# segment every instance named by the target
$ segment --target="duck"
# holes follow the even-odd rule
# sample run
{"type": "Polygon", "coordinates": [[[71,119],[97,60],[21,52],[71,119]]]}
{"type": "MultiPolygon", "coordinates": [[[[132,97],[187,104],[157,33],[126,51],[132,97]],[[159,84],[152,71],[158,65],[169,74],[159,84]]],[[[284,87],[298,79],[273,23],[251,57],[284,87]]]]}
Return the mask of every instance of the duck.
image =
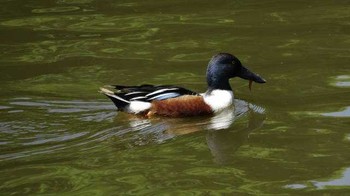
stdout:
{"type": "Polygon", "coordinates": [[[147,117],[157,116],[176,117],[184,117],[210,115],[217,114],[233,105],[234,94],[229,81],[232,78],[238,77],[249,81],[249,89],[251,90],[252,82],[259,83],[266,83],[265,79],[249,70],[247,67],[243,66],[239,59],[235,56],[229,53],[218,53],[211,58],[208,64],[206,72],[207,87],[207,91],[203,93],[198,93],[188,89],[174,85],[155,85],[145,84],[136,86],[114,85],[110,85],[107,87],[101,87],[100,92],[108,97],[112,101],[119,111],[140,115],[147,117]]]}

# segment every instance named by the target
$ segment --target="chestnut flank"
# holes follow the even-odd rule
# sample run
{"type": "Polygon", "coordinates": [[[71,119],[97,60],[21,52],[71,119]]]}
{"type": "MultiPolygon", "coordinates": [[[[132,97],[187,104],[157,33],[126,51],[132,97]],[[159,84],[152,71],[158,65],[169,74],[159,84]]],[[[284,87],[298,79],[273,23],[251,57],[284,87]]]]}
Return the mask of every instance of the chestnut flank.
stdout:
{"type": "Polygon", "coordinates": [[[187,95],[183,95],[185,96],[158,101],[153,101],[152,104],[151,108],[147,115],[147,116],[151,116],[155,114],[158,115],[173,117],[193,116],[204,115],[212,114],[213,112],[210,107],[210,106],[205,103],[203,97],[201,96],[187,95]]]}

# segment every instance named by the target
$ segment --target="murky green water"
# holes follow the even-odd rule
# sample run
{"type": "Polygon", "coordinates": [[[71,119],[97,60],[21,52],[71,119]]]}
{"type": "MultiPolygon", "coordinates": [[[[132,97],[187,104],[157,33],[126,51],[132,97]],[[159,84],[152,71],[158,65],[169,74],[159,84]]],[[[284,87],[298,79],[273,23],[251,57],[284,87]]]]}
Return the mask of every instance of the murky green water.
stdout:
{"type": "Polygon", "coordinates": [[[40,0],[34,1],[2,0],[0,6],[0,195],[53,194],[86,195],[144,194],[152,195],[157,194],[233,194],[250,195],[277,194],[320,194],[343,195],[350,193],[350,12],[349,1],[255,1],[132,1],[90,0],[40,0]],[[181,119],[158,118],[142,119],[116,112],[112,103],[105,97],[97,93],[98,87],[107,84],[176,84],[201,92],[206,90],[205,71],[207,63],[211,56],[222,51],[233,53],[247,66],[267,79],[268,83],[261,85],[254,84],[250,93],[247,82],[236,78],[231,82],[237,98],[236,109],[222,116],[181,119]]]}

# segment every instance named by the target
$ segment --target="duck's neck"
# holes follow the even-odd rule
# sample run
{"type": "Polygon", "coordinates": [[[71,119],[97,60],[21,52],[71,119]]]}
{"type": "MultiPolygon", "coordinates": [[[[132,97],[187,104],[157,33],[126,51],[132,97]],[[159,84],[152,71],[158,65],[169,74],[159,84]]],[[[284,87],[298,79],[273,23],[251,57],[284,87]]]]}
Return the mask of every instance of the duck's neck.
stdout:
{"type": "Polygon", "coordinates": [[[227,78],[225,78],[212,76],[211,77],[207,77],[208,91],[219,90],[223,90],[232,91],[232,89],[229,83],[229,79],[227,78]]]}

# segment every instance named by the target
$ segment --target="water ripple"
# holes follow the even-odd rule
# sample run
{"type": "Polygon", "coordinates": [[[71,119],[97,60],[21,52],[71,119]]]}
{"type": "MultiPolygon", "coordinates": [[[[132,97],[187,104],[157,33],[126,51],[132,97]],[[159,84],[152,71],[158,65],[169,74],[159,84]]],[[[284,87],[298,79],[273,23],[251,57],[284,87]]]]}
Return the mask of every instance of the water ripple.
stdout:
{"type": "MultiPolygon", "coordinates": [[[[7,112],[7,118],[0,122],[0,145],[5,147],[0,156],[2,160],[16,159],[26,157],[31,157],[35,155],[55,153],[59,151],[71,149],[79,146],[80,150],[90,150],[94,148],[97,143],[112,141],[114,145],[121,149],[132,148],[152,144],[158,144],[163,143],[180,135],[192,133],[204,130],[223,130],[228,128],[237,120],[248,114],[249,111],[262,114],[265,111],[260,107],[250,104],[241,100],[235,100],[235,107],[210,118],[206,117],[183,119],[160,118],[150,119],[141,118],[137,116],[130,116],[124,113],[120,114],[115,112],[115,106],[108,102],[73,100],[36,100],[29,98],[16,98],[8,101],[8,104],[2,104],[3,108],[3,112],[7,112]],[[9,111],[21,111],[23,112],[13,113],[9,111]],[[44,117],[46,121],[40,121],[44,117]]],[[[217,143],[209,137],[208,140],[215,156],[223,156],[217,143]]]]}
{"type": "Polygon", "coordinates": [[[93,132],[94,123],[105,121],[110,122],[115,116],[115,107],[109,103],[103,102],[74,100],[70,101],[42,100],[33,100],[29,98],[21,99],[16,98],[9,101],[8,106],[4,105],[8,115],[0,123],[0,129],[1,143],[4,147],[0,155],[2,160],[12,159],[41,154],[51,153],[78,145],[86,145],[95,140],[87,140],[93,132]],[[83,128],[82,129],[83,122],[92,122],[83,128]],[[72,119],[69,125],[67,119],[72,119]],[[43,118],[47,119],[45,121],[39,120],[43,118]],[[17,113],[11,111],[22,111],[17,113]]]}
{"type": "Polygon", "coordinates": [[[54,7],[46,8],[34,9],[33,8],[32,13],[42,14],[43,13],[55,13],[70,12],[75,11],[80,9],[79,7],[73,6],[63,6],[59,7],[54,7]]]}

